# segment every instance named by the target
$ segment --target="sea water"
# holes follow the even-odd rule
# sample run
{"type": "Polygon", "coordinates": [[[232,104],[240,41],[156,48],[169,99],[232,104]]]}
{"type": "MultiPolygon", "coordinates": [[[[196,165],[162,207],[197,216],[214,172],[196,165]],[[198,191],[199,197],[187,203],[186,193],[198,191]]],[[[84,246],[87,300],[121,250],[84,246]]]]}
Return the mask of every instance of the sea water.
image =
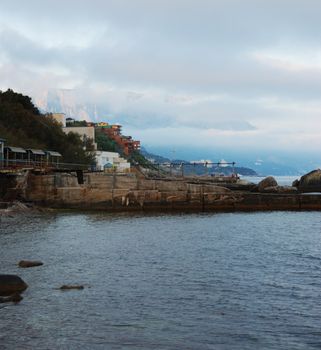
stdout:
{"type": "Polygon", "coordinates": [[[100,213],[64,213],[2,218],[0,225],[0,273],[11,273],[20,275],[29,285],[20,304],[0,304],[0,349],[192,349],[319,349],[321,344],[321,216],[319,212],[260,212],[250,213],[151,215],[108,214],[100,213]],[[20,259],[43,260],[43,266],[26,269],[17,268],[20,259]],[[59,287],[64,284],[82,284],[83,290],[60,291],[59,287]]]}
{"type": "MultiPolygon", "coordinates": [[[[273,176],[277,182],[279,186],[292,186],[292,184],[295,180],[300,179],[301,176],[297,175],[299,176],[273,176]]],[[[255,183],[256,184],[263,180],[267,176],[241,176],[241,179],[244,180],[255,183]]]]}

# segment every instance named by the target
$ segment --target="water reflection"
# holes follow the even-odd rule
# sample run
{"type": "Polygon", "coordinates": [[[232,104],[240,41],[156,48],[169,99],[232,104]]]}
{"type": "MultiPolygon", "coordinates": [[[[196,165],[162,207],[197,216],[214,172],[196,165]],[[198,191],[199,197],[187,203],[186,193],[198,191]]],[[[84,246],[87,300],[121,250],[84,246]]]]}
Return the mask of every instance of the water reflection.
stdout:
{"type": "Polygon", "coordinates": [[[174,215],[109,214],[101,213],[56,213],[17,218],[0,226],[1,273],[18,273],[30,285],[19,306],[9,305],[0,311],[0,349],[107,349],[254,349],[310,349],[320,345],[318,322],[321,313],[319,275],[321,263],[320,213],[308,212],[245,213],[174,215]],[[44,266],[28,269],[18,269],[17,262],[22,259],[43,260],[44,266]],[[85,290],[63,292],[58,289],[63,284],[84,284],[85,290]]]}

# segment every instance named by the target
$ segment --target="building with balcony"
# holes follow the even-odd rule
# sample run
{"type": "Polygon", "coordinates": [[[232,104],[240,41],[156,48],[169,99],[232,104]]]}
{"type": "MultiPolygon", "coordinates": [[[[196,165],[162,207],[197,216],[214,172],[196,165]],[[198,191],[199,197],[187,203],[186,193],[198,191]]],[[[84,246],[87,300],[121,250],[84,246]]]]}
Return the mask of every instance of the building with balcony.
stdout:
{"type": "Polygon", "coordinates": [[[140,149],[140,141],[133,140],[131,136],[126,136],[122,135],[122,126],[118,124],[109,125],[110,124],[104,123],[108,125],[102,125],[103,123],[100,123],[95,126],[101,129],[100,130],[108,136],[108,138],[116,142],[116,143],[121,149],[126,156],[129,156],[132,152],[141,150],[140,149]]]}

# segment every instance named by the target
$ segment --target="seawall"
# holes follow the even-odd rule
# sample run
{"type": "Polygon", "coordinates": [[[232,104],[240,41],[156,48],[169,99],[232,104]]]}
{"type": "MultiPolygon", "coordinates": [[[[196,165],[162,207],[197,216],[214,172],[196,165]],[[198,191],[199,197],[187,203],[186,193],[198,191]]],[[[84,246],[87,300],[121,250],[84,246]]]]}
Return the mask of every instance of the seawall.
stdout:
{"type": "Polygon", "coordinates": [[[84,174],[84,183],[79,185],[77,175],[62,173],[47,175],[41,175],[29,174],[28,180],[19,181],[26,184],[20,195],[24,200],[33,202],[39,205],[56,208],[115,211],[209,211],[217,212],[224,211],[287,210],[321,210],[321,195],[291,193],[287,194],[273,193],[257,193],[246,190],[238,189],[231,190],[210,182],[193,181],[186,179],[149,179],[141,178],[135,174],[115,174],[93,173],[84,174]]]}

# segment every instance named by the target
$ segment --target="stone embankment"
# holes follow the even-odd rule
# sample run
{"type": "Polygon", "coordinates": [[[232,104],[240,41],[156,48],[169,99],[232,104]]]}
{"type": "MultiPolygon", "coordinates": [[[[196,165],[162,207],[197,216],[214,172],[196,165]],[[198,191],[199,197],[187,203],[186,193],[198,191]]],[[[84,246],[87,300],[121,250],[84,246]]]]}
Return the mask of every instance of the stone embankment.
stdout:
{"type": "Polygon", "coordinates": [[[154,210],[163,211],[181,210],[186,211],[242,211],[265,210],[321,210],[321,196],[312,194],[301,194],[296,187],[286,186],[279,186],[273,178],[267,178],[257,185],[240,181],[232,183],[215,183],[215,178],[185,178],[151,179],[143,178],[135,174],[124,174],[88,173],[84,174],[83,183],[79,184],[76,174],[57,173],[49,175],[41,175],[29,174],[27,183],[20,196],[24,201],[32,202],[37,205],[55,208],[84,209],[112,211],[126,211],[135,210],[150,211],[154,210]]]}
{"type": "MultiPolygon", "coordinates": [[[[257,185],[242,181],[217,182],[216,178],[159,178],[155,179],[147,178],[133,174],[85,173],[82,182],[74,173],[58,173],[43,175],[32,174],[17,176],[16,183],[10,182],[15,191],[4,182],[7,187],[0,190],[4,197],[8,194],[16,193],[16,199],[31,203],[40,207],[93,210],[120,211],[140,210],[145,211],[171,211],[175,210],[190,211],[243,211],[266,210],[321,210],[321,195],[304,193],[303,189],[318,189],[321,193],[321,172],[319,170],[303,177],[292,186],[279,186],[273,177],[269,177],[263,180],[257,185]]],[[[3,214],[7,212],[11,213],[17,210],[16,206],[0,210],[3,214]]]]}

